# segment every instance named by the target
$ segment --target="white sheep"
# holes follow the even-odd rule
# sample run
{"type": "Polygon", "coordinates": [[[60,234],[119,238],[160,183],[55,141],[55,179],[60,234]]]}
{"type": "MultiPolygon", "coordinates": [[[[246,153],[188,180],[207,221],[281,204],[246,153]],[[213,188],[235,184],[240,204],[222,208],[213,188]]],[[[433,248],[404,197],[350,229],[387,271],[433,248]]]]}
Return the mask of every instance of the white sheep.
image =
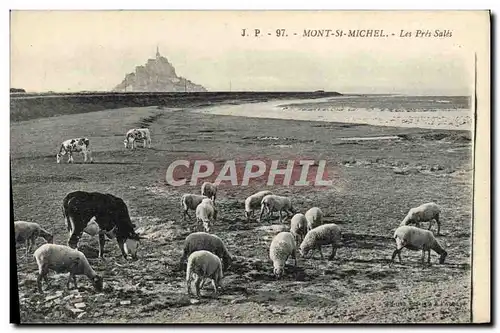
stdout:
{"type": "Polygon", "coordinates": [[[44,244],[37,249],[33,255],[35,257],[39,271],[37,282],[39,292],[43,294],[42,285],[42,278],[48,283],[47,275],[50,269],[58,273],[70,273],[67,281],[66,288],[69,289],[70,282],[73,281],[75,288],[77,288],[76,275],[86,275],[91,281],[94,287],[98,291],[102,291],[103,285],[103,278],[97,274],[90,265],[85,255],[76,249],[73,249],[68,246],[53,244],[44,244]]]}
{"type": "Polygon", "coordinates": [[[53,235],[41,227],[39,223],[24,221],[14,221],[15,243],[25,243],[26,247],[26,257],[30,253],[33,247],[36,243],[36,239],[39,237],[43,237],[47,243],[53,243],[53,235]]]}
{"type": "Polygon", "coordinates": [[[260,208],[262,199],[266,196],[272,194],[272,192],[267,190],[263,190],[256,193],[246,198],[245,203],[245,216],[248,222],[250,220],[250,216],[254,215],[254,210],[260,208]]]}
{"type": "Polygon", "coordinates": [[[273,263],[273,272],[276,277],[279,278],[283,275],[284,271],[285,264],[289,256],[295,260],[295,268],[297,265],[297,259],[296,252],[297,248],[294,236],[289,232],[279,232],[273,239],[270,246],[269,255],[273,263]]]}
{"type": "Polygon", "coordinates": [[[222,261],[223,265],[223,269],[226,270],[230,266],[232,262],[232,258],[227,249],[223,241],[218,236],[204,232],[196,232],[192,233],[185,238],[183,250],[183,254],[180,261],[181,267],[183,263],[190,254],[196,251],[205,250],[210,252],[218,256],[222,261]]]}
{"type": "Polygon", "coordinates": [[[406,247],[408,249],[414,251],[422,250],[421,262],[424,264],[425,254],[426,250],[428,253],[428,258],[427,263],[430,264],[430,249],[440,255],[439,262],[440,264],[444,264],[447,253],[438,242],[431,231],[412,226],[399,226],[395,231],[393,236],[396,242],[396,249],[392,255],[391,263],[394,262],[395,256],[398,255],[399,261],[401,264],[401,257],[400,253],[402,249],[406,247]]]}
{"type": "Polygon", "coordinates": [[[196,217],[198,225],[201,222],[206,232],[210,232],[210,229],[213,222],[217,217],[217,211],[212,200],[206,197],[196,208],[196,217]]]}
{"type": "Polygon", "coordinates": [[[211,199],[212,199],[213,202],[215,202],[217,190],[217,186],[215,184],[208,182],[204,182],[201,187],[201,194],[211,199]]]}
{"type": "Polygon", "coordinates": [[[96,221],[96,219],[94,215],[83,230],[83,232],[84,232],[92,237],[97,235],[100,234],[104,234],[107,238],[108,239],[114,239],[116,236],[116,225],[112,230],[108,231],[101,229],[96,221]]]}
{"type": "Polygon", "coordinates": [[[305,217],[307,221],[307,231],[309,231],[321,225],[322,223],[323,217],[323,213],[320,208],[316,207],[312,207],[305,213],[305,217]]]}
{"type": "Polygon", "coordinates": [[[274,195],[266,195],[261,202],[261,210],[259,220],[261,222],[264,211],[266,210],[270,218],[275,210],[279,212],[279,221],[281,224],[283,219],[282,216],[282,212],[285,211],[289,217],[290,214],[295,214],[295,211],[292,205],[290,198],[282,196],[274,195]]]}
{"type": "Polygon", "coordinates": [[[184,194],[181,199],[181,204],[183,211],[183,219],[185,219],[186,215],[190,218],[192,217],[189,215],[188,210],[196,210],[196,207],[201,203],[203,199],[207,198],[207,196],[194,194],[184,194]]]}
{"type": "Polygon", "coordinates": [[[440,208],[437,204],[433,202],[429,202],[414,208],[411,208],[399,226],[414,224],[419,228],[421,222],[429,222],[428,230],[430,230],[434,219],[435,219],[438,227],[437,231],[437,235],[441,234],[440,233],[440,223],[439,216],[441,212],[440,208]]]}
{"type": "Polygon", "coordinates": [[[214,294],[218,295],[218,289],[222,288],[221,283],[223,276],[222,264],[220,258],[211,252],[203,250],[193,252],[189,255],[188,260],[186,274],[186,282],[188,295],[191,295],[191,285],[194,274],[195,276],[196,297],[200,298],[200,290],[203,286],[206,278],[210,279],[214,288],[214,294]]]}
{"type": "Polygon", "coordinates": [[[308,253],[312,250],[310,258],[314,255],[314,250],[320,251],[321,259],[323,259],[322,246],[327,245],[332,245],[332,252],[328,260],[333,260],[336,254],[336,249],[340,246],[341,238],[341,230],[336,224],[330,223],[321,225],[313,229],[307,233],[302,242],[299,250],[302,257],[307,257],[308,253]]]}
{"type": "Polygon", "coordinates": [[[300,213],[296,213],[292,218],[291,220],[290,231],[291,233],[295,238],[299,245],[307,233],[308,231],[308,222],[304,214],[300,213]]]}

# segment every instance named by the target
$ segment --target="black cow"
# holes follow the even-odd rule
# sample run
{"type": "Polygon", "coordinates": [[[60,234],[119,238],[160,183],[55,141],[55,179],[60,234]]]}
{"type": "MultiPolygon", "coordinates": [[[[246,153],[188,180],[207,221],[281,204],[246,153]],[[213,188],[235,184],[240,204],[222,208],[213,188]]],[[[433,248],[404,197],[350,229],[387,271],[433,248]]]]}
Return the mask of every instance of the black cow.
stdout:
{"type": "Polygon", "coordinates": [[[101,230],[99,233],[99,257],[104,259],[103,255],[105,240],[105,232],[114,234],[120,249],[125,259],[127,258],[127,253],[130,253],[133,259],[137,261],[137,248],[141,237],[134,231],[135,225],[131,222],[127,206],[123,200],[113,195],[94,192],[75,191],[67,194],[63,200],[63,211],[70,234],[68,241],[68,247],[76,248],[84,229],[93,216],[101,230]],[[125,250],[125,244],[127,252],[125,250]]]}

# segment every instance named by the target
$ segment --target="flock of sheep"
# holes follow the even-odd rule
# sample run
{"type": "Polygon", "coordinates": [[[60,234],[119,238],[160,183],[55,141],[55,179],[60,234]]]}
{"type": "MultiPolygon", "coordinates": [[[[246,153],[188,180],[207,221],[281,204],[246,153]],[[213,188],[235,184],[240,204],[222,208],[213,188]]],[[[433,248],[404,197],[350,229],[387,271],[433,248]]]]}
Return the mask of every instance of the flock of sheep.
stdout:
{"type": "MultiPolygon", "coordinates": [[[[265,190],[251,195],[245,200],[245,215],[247,222],[254,215],[254,211],[260,209],[260,214],[256,221],[262,221],[265,213],[269,219],[276,211],[279,215],[279,222],[283,224],[283,213],[290,217],[290,231],[279,232],[272,240],[269,249],[269,257],[273,264],[274,275],[278,278],[283,276],[285,264],[289,258],[293,259],[296,267],[298,254],[305,259],[310,259],[317,250],[323,260],[322,246],[331,246],[332,250],[328,260],[333,260],[340,245],[342,235],[340,227],[333,223],[323,223],[323,211],[317,207],[312,207],[303,214],[294,210],[291,197],[279,196],[265,190]]],[[[187,293],[192,294],[191,286],[194,279],[196,297],[200,297],[200,291],[208,278],[211,282],[217,295],[225,271],[230,267],[233,260],[223,240],[211,232],[219,211],[216,206],[217,187],[214,183],[204,182],[201,187],[201,194],[184,194],[181,198],[183,218],[190,217],[189,210],[195,211],[197,227],[202,227],[204,231],[196,231],[186,237],[180,264],[181,269],[187,259],[186,277],[187,293]]],[[[76,275],[85,275],[90,279],[96,290],[101,291],[103,287],[103,278],[93,270],[84,254],[77,249],[62,245],[53,244],[53,236],[36,223],[24,221],[15,221],[15,243],[26,243],[26,258],[31,251],[37,237],[43,237],[47,242],[33,252],[39,269],[38,281],[38,290],[42,293],[41,280],[47,281],[48,270],[53,270],[59,273],[69,272],[67,289],[72,281],[76,288],[76,275]]],[[[440,206],[431,202],[411,209],[394,233],[396,248],[392,255],[392,263],[397,255],[401,263],[401,250],[405,248],[415,251],[422,251],[422,265],[428,253],[427,263],[430,263],[430,250],[440,254],[439,263],[444,263],[447,254],[430,230],[435,219],[437,226],[437,234],[440,234],[440,206]],[[421,222],[429,222],[428,230],[420,228],[421,222]]],[[[91,219],[83,231],[91,235],[101,234],[111,239],[115,236],[108,230],[99,230],[99,225],[91,219]]],[[[130,137],[131,129],[124,142],[127,148],[129,141],[133,148],[135,141],[141,139],[151,144],[149,129],[146,135],[130,137]]],[[[131,248],[133,257],[136,258],[137,245],[124,244],[131,248]]]]}

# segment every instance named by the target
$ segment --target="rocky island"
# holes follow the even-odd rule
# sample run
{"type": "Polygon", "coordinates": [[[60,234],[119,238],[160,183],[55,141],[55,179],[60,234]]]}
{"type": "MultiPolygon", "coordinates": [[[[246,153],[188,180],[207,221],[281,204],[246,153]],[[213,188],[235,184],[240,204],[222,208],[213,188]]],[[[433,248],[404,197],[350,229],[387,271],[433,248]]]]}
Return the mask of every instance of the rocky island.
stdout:
{"type": "Polygon", "coordinates": [[[160,54],[158,47],[155,59],[149,59],[145,65],[137,66],[136,65],[135,72],[126,74],[124,80],[113,89],[113,91],[120,92],[203,92],[208,91],[203,86],[196,84],[185,78],[177,76],[175,69],[168,59],[160,54]]]}

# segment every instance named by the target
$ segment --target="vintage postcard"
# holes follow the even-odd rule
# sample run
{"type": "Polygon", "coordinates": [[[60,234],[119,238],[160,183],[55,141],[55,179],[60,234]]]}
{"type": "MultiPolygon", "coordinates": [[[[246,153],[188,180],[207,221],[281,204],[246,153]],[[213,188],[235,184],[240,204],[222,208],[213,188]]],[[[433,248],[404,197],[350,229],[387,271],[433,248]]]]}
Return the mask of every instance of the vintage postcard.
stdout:
{"type": "Polygon", "coordinates": [[[178,324],[229,323],[347,324],[490,323],[490,11],[11,11],[11,15],[10,155],[12,204],[11,221],[12,301],[13,323],[79,323],[178,324]]]}

